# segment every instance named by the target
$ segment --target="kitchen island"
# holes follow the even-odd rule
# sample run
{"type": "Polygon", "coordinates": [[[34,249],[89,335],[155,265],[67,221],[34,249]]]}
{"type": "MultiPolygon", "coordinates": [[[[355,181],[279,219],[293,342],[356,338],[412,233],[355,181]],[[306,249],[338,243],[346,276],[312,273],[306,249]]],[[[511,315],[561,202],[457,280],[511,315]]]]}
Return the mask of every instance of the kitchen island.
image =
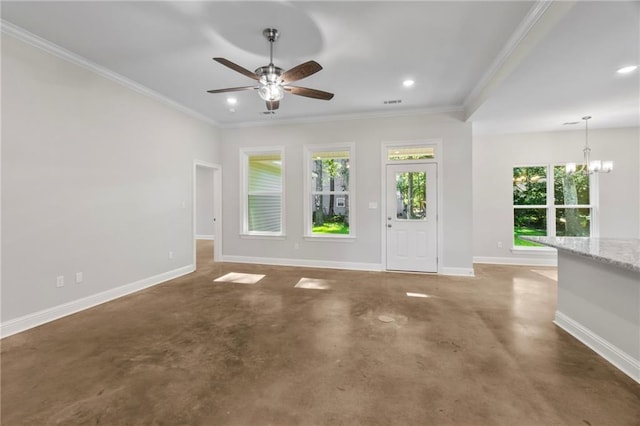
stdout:
{"type": "Polygon", "coordinates": [[[558,253],[558,266],[557,307],[554,323],[585,344],[640,384],[640,239],[617,239],[570,237],[524,237],[524,239],[555,248],[558,253]]]}

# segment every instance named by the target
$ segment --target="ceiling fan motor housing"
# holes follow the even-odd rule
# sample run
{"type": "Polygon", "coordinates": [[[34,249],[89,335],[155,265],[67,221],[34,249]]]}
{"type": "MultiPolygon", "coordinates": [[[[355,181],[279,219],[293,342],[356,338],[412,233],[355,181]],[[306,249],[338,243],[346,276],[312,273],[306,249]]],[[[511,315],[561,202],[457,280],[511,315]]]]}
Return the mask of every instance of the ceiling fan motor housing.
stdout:
{"type": "Polygon", "coordinates": [[[281,82],[281,77],[284,72],[283,69],[272,64],[270,64],[267,66],[260,67],[255,70],[255,74],[259,76],[259,81],[263,84],[269,83],[269,82],[273,83],[277,83],[281,82]]]}

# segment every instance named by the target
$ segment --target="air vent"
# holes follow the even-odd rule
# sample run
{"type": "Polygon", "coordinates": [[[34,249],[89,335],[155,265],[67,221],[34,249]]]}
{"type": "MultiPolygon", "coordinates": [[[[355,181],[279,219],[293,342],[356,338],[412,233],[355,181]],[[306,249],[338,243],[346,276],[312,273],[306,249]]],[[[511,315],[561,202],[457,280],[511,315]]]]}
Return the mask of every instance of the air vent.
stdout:
{"type": "Polygon", "coordinates": [[[575,125],[580,123],[577,121],[573,121],[575,122],[566,122],[562,124],[564,125],[575,125]]]}
{"type": "Polygon", "coordinates": [[[398,99],[394,100],[385,100],[384,103],[385,105],[398,104],[402,103],[402,101],[401,99],[398,99]]]}

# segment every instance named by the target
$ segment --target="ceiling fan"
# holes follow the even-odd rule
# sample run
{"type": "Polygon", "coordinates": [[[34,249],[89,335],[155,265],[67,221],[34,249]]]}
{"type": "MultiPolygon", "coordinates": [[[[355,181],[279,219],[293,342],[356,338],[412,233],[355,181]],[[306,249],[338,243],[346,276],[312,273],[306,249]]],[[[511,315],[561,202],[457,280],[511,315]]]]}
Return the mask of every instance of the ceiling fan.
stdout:
{"type": "Polygon", "coordinates": [[[267,28],[262,32],[270,44],[270,65],[259,67],[253,72],[224,58],[218,57],[212,59],[258,82],[258,86],[248,86],[211,90],[206,91],[210,93],[219,93],[249,90],[258,90],[259,95],[266,103],[267,111],[272,112],[278,109],[280,101],[284,95],[284,91],[292,94],[316,99],[331,100],[335,94],[315,89],[289,85],[289,83],[305,78],[321,70],[322,66],[313,60],[301,64],[286,71],[273,64],[273,44],[278,39],[279,33],[277,29],[267,28]]]}

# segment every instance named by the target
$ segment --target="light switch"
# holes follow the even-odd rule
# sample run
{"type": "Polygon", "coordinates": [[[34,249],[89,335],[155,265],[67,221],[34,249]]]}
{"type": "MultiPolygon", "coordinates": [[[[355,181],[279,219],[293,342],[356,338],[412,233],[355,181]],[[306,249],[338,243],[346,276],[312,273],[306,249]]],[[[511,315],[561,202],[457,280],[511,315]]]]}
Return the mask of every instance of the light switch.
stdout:
{"type": "Polygon", "coordinates": [[[378,207],[378,206],[377,202],[369,202],[369,209],[377,209],[378,207]]]}

